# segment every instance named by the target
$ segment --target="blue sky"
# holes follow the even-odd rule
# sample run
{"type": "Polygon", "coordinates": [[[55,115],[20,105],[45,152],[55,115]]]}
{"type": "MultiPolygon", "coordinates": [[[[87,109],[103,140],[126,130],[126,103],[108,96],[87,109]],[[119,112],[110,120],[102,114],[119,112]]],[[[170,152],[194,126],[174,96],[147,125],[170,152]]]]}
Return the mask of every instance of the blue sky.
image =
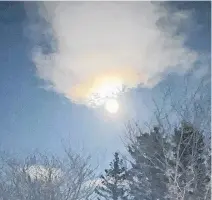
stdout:
{"type": "MultiPolygon", "coordinates": [[[[121,97],[122,107],[126,116],[118,120],[105,117],[98,110],[90,108],[84,105],[73,103],[60,93],[44,89],[44,81],[37,74],[37,69],[30,55],[32,48],[32,43],[27,34],[26,28],[29,23],[26,8],[22,2],[0,2],[0,98],[1,102],[0,107],[0,142],[3,149],[18,152],[22,155],[26,155],[36,149],[43,151],[48,151],[60,154],[62,150],[61,140],[70,141],[71,146],[77,150],[82,146],[93,155],[94,159],[100,159],[102,163],[107,163],[111,156],[111,152],[118,149],[122,150],[123,146],[120,137],[124,129],[123,123],[127,119],[135,118],[141,121],[150,119],[152,107],[151,101],[152,95],[160,102],[160,93],[168,83],[172,86],[173,91],[180,91],[182,76],[174,73],[164,78],[152,88],[140,88],[134,89],[121,97]]],[[[191,49],[196,51],[204,55],[209,55],[210,51],[210,4],[207,2],[190,2],[185,4],[181,2],[169,3],[172,9],[193,10],[193,17],[191,21],[191,28],[185,27],[184,28],[188,37],[185,44],[191,49]]],[[[209,58],[195,67],[205,69],[209,66],[210,60],[209,58]]],[[[197,84],[199,77],[193,79],[191,85],[197,84]]],[[[31,4],[32,8],[35,5],[31,4]]]]}

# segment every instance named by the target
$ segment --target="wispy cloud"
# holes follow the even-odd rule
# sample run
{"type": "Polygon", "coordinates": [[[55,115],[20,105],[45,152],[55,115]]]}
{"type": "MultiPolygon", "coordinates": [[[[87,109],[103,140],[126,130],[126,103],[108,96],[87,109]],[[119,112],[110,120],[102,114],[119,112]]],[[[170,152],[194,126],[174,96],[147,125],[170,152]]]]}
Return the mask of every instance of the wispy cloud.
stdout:
{"type": "Polygon", "coordinates": [[[49,51],[45,52],[45,47],[41,44],[34,48],[33,53],[33,58],[39,77],[47,82],[52,89],[59,93],[63,94],[73,102],[83,104],[87,104],[93,93],[98,93],[102,95],[100,91],[105,82],[114,82],[114,87],[122,84],[129,88],[136,87],[141,84],[147,87],[152,87],[162,79],[164,73],[172,71],[182,73],[188,69],[195,63],[198,58],[197,53],[185,47],[184,43],[186,38],[183,34],[176,35],[180,28],[191,20],[191,13],[181,12],[171,12],[160,3],[142,2],[47,2],[38,6],[41,18],[44,18],[48,22],[48,26],[44,26],[40,23],[34,25],[34,34],[33,39],[37,40],[36,34],[44,33],[47,44],[51,47],[49,51]]]}

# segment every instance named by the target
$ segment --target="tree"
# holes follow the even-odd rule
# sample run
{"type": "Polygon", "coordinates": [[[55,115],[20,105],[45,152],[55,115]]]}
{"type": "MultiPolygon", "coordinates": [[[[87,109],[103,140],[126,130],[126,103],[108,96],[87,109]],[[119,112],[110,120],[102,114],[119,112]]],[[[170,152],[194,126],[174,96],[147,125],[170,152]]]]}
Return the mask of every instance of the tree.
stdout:
{"type": "Polygon", "coordinates": [[[166,185],[165,180],[166,182],[165,172],[166,168],[165,155],[164,148],[166,144],[165,139],[161,136],[164,136],[159,131],[159,129],[155,127],[150,133],[142,133],[137,125],[136,128],[138,133],[134,140],[133,139],[128,147],[128,150],[132,159],[131,166],[133,167],[129,170],[130,172],[130,189],[131,194],[134,198],[132,199],[146,199],[150,200],[159,199],[164,199],[166,191],[166,185]]]}
{"type": "Polygon", "coordinates": [[[91,198],[94,193],[95,183],[90,181],[95,179],[95,175],[89,164],[89,157],[84,157],[78,154],[74,153],[69,149],[64,150],[66,153],[64,158],[58,158],[54,156],[49,156],[38,154],[36,154],[25,159],[23,161],[19,159],[15,159],[10,156],[1,156],[0,179],[0,200],[71,200],[87,200],[91,198]]]}
{"type": "Polygon", "coordinates": [[[103,197],[104,199],[109,200],[123,200],[127,199],[127,181],[126,183],[127,170],[125,165],[123,159],[120,159],[120,157],[119,153],[116,152],[114,155],[114,159],[110,164],[110,168],[105,170],[105,175],[101,175],[100,180],[101,180],[99,185],[97,186],[96,190],[96,194],[101,198],[103,197]]]}
{"type": "Polygon", "coordinates": [[[177,199],[181,200],[188,199],[198,200],[203,199],[209,199],[210,197],[209,187],[210,183],[210,175],[211,170],[208,165],[210,162],[210,155],[207,150],[208,147],[205,142],[203,133],[196,129],[190,124],[183,122],[181,126],[174,131],[173,140],[173,152],[174,157],[171,161],[169,166],[170,168],[169,173],[170,171],[169,178],[169,195],[168,195],[170,199],[177,199]]]}
{"type": "Polygon", "coordinates": [[[186,122],[182,122],[179,127],[174,129],[174,132],[165,133],[158,128],[154,128],[150,133],[143,133],[137,124],[134,126],[128,126],[128,132],[135,134],[130,136],[130,142],[128,146],[128,150],[130,154],[130,158],[132,167],[129,171],[130,192],[135,200],[139,199],[152,200],[158,199],[163,200],[163,199],[174,200],[205,200],[210,198],[210,181],[211,167],[210,169],[211,160],[210,151],[204,137],[204,133],[195,128],[190,124],[186,122]]]}
{"type": "MultiPolygon", "coordinates": [[[[177,90],[173,90],[174,87],[168,84],[162,98],[158,98],[159,100],[163,99],[161,103],[154,101],[156,108],[154,115],[155,120],[158,126],[167,134],[172,136],[169,140],[171,147],[168,151],[166,175],[169,180],[167,184],[169,192],[167,194],[167,199],[199,199],[209,199],[210,195],[211,152],[210,146],[211,138],[210,136],[211,132],[211,87],[211,73],[209,68],[208,72],[201,79],[196,79],[192,71],[188,73],[183,79],[184,79],[182,87],[177,90]]],[[[179,84],[179,80],[177,80],[177,84],[179,84]]]]}

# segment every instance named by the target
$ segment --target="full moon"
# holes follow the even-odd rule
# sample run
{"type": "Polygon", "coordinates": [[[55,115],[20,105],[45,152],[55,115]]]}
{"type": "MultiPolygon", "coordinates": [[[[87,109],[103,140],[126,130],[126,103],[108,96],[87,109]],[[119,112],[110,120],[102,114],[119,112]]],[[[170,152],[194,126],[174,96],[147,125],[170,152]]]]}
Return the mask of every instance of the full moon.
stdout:
{"type": "Polygon", "coordinates": [[[118,109],[119,109],[119,105],[117,100],[115,99],[110,99],[108,100],[107,100],[105,104],[105,108],[109,113],[113,113],[113,114],[117,113],[118,109]]]}

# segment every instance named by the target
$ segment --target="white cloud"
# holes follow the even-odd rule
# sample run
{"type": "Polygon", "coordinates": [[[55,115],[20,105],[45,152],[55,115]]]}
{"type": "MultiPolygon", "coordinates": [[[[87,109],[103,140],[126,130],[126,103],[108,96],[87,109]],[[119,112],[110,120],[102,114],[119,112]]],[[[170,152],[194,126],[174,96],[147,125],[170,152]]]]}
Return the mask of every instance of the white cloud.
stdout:
{"type": "Polygon", "coordinates": [[[163,72],[172,71],[182,73],[192,66],[198,58],[198,55],[184,46],[185,36],[181,35],[176,36],[174,32],[179,31],[182,24],[186,24],[192,18],[189,13],[178,12],[172,13],[161,5],[163,4],[147,2],[47,2],[43,4],[39,4],[40,15],[47,20],[52,30],[40,24],[34,24],[34,34],[40,32],[47,35],[49,42],[55,45],[56,50],[52,53],[44,54],[42,48],[38,46],[34,49],[33,58],[39,77],[45,80],[55,91],[64,95],[73,102],[77,103],[88,104],[88,100],[92,98],[92,94],[96,92],[101,95],[99,92],[112,80],[117,79],[114,83],[114,87],[120,86],[120,82],[128,88],[137,87],[140,83],[147,87],[152,87],[162,79],[163,72]],[[50,39],[50,34],[55,39],[50,39]]]}
{"type": "Polygon", "coordinates": [[[60,169],[54,168],[48,168],[44,166],[40,165],[33,165],[29,167],[26,171],[32,180],[36,179],[38,180],[47,181],[50,176],[52,181],[56,181],[62,178],[62,171],[60,169]]]}

